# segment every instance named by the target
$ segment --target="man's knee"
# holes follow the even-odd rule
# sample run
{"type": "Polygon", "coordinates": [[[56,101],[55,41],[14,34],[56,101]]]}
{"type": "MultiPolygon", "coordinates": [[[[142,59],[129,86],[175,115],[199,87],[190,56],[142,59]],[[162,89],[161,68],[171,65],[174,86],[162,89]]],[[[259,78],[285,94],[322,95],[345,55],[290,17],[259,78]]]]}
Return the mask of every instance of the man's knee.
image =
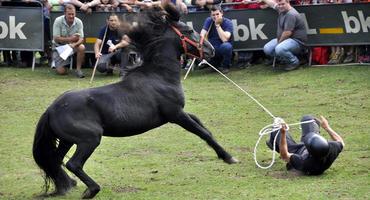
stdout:
{"type": "Polygon", "coordinates": [[[276,56],[280,57],[284,57],[285,56],[287,51],[288,51],[290,50],[286,49],[286,47],[282,45],[279,45],[275,47],[275,52],[276,56]]]}
{"type": "Polygon", "coordinates": [[[85,51],[85,46],[82,44],[80,44],[80,45],[76,47],[76,51],[79,52],[80,52],[84,53],[85,51]]]}
{"type": "Polygon", "coordinates": [[[226,43],[221,44],[220,48],[225,51],[230,52],[228,51],[232,52],[233,48],[231,43],[228,42],[224,42],[226,43]]]}
{"type": "Polygon", "coordinates": [[[59,75],[66,75],[67,73],[67,72],[66,68],[62,66],[58,66],[57,68],[56,66],[56,73],[59,75]]]}
{"type": "Polygon", "coordinates": [[[273,53],[274,49],[268,47],[267,43],[263,48],[263,50],[265,54],[266,55],[272,57],[273,55],[273,53]]]}
{"type": "Polygon", "coordinates": [[[97,70],[101,73],[103,73],[107,71],[107,63],[99,63],[97,66],[97,70]]]}

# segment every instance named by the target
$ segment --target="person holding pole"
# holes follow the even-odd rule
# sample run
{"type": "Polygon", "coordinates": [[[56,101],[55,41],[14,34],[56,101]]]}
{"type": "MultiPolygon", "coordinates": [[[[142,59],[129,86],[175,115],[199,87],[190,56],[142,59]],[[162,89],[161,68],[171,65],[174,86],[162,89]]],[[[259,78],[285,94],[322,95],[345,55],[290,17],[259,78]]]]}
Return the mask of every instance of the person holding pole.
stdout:
{"type": "MultiPolygon", "coordinates": [[[[280,153],[281,158],[287,163],[287,170],[294,169],[302,172],[306,175],[319,175],[329,168],[339,155],[344,147],[344,142],[341,136],[331,128],[326,118],[321,115],[319,120],[310,115],[305,115],[301,120],[302,124],[301,125],[302,130],[301,143],[296,143],[288,132],[286,124],[282,123],[282,127],[275,143],[276,151],[280,153]],[[333,141],[328,141],[320,135],[320,123],[324,130],[328,133],[333,141]],[[305,124],[308,121],[313,121],[305,124]]],[[[279,131],[278,130],[271,133],[270,138],[266,143],[269,148],[273,151],[273,143],[276,135],[279,131]]]]}
{"type": "Polygon", "coordinates": [[[129,45],[129,41],[127,41],[126,37],[122,35],[121,31],[119,29],[121,25],[118,15],[112,12],[107,19],[107,25],[101,28],[98,38],[95,43],[94,48],[95,58],[97,59],[96,63],[97,67],[96,69],[101,73],[105,73],[108,75],[113,75],[113,67],[110,65],[121,64],[121,49],[129,45]]]}
{"type": "Polygon", "coordinates": [[[76,11],[75,7],[71,4],[67,4],[65,7],[64,15],[56,18],[53,24],[53,46],[52,63],[52,67],[56,69],[57,74],[62,75],[67,74],[67,70],[65,66],[69,65],[71,57],[75,52],[77,53],[76,70],[76,76],[79,78],[83,78],[85,77],[81,69],[85,54],[84,38],[83,25],[82,21],[76,17],[76,11]],[[60,51],[61,47],[70,47],[65,49],[60,51]],[[62,57],[62,54],[66,52],[68,53],[62,57]],[[71,47],[71,53],[67,52],[71,47]]]}

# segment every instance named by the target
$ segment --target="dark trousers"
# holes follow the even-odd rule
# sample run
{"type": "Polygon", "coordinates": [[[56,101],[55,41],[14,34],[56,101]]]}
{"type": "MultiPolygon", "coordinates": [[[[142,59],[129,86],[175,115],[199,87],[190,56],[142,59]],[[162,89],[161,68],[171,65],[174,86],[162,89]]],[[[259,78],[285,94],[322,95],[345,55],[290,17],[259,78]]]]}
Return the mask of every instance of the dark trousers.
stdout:
{"type": "Polygon", "coordinates": [[[215,50],[215,56],[211,59],[210,63],[217,68],[221,67],[224,68],[230,68],[231,66],[232,54],[233,48],[231,43],[230,42],[226,42],[224,43],[223,43],[219,46],[214,46],[215,50]]]}
{"type": "MultiPolygon", "coordinates": [[[[319,131],[320,127],[319,126],[319,122],[315,120],[315,122],[309,123],[301,124],[302,133],[301,136],[300,143],[296,143],[287,130],[286,135],[286,137],[288,149],[288,152],[292,153],[299,154],[305,149],[305,144],[307,144],[308,140],[315,134],[320,134],[319,131]]],[[[280,133],[277,137],[276,144],[276,151],[279,152],[280,146],[281,135],[280,133]]],[[[315,119],[312,115],[306,115],[302,117],[301,122],[310,120],[315,119]]],[[[269,141],[270,144],[273,144],[274,139],[278,131],[276,131],[271,133],[269,141]]]]}

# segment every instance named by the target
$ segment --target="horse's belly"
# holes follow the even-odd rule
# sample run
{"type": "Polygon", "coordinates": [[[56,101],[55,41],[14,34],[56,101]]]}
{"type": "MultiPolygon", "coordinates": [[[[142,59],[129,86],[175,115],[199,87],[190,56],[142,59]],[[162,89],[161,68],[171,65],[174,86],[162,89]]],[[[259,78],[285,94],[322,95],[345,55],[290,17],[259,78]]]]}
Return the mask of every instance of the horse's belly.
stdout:
{"type": "Polygon", "coordinates": [[[145,124],[133,126],[133,125],[114,126],[110,126],[104,127],[104,131],[103,134],[104,136],[115,137],[127,137],[135,135],[141,134],[150,130],[158,127],[164,124],[163,122],[159,123],[145,124]]]}

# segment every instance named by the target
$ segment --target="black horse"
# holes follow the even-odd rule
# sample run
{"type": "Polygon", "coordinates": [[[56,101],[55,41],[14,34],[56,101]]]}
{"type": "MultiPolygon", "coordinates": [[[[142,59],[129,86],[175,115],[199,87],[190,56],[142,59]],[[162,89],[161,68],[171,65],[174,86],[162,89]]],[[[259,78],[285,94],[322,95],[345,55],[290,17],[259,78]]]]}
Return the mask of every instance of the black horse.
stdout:
{"type": "Polygon", "coordinates": [[[195,134],[208,143],[215,151],[219,158],[230,164],[238,162],[217,143],[210,132],[203,125],[197,117],[183,111],[184,105],[184,96],[180,80],[181,72],[179,59],[181,54],[185,53],[208,57],[213,56],[214,52],[212,45],[206,41],[200,43],[200,38],[198,34],[182,23],[178,22],[180,14],[171,6],[166,6],[165,10],[158,8],[153,8],[141,14],[138,25],[134,26],[128,35],[141,54],[144,60],[142,65],[129,71],[123,80],[110,85],[78,91],[69,91],[57,98],[48,108],[38,122],[33,145],[33,156],[37,164],[45,172],[45,196],[52,181],[55,186],[55,191],[49,195],[63,195],[76,185],[76,181],[70,178],[62,167],[63,159],[73,144],[77,145],[76,151],[66,164],[66,168],[78,177],[88,187],[83,194],[83,198],[93,198],[100,190],[100,186],[83,171],[84,164],[100,143],[102,136],[125,137],[140,134],[169,122],[174,123],[195,134]]]}

